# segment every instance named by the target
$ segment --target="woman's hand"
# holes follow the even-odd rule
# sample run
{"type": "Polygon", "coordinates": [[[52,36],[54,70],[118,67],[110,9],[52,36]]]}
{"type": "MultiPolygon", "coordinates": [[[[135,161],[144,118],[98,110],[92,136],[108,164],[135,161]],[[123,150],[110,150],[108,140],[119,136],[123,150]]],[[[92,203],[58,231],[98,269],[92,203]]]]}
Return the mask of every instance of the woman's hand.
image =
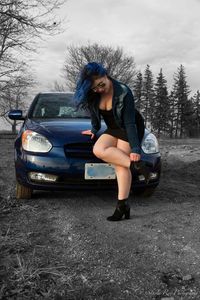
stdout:
{"type": "Polygon", "coordinates": [[[139,161],[141,159],[141,155],[137,153],[130,153],[130,160],[133,161],[139,161]]]}
{"type": "Polygon", "coordinates": [[[90,131],[92,130],[87,130],[80,132],[84,135],[91,135],[91,139],[92,139],[96,136],[90,131]]]}

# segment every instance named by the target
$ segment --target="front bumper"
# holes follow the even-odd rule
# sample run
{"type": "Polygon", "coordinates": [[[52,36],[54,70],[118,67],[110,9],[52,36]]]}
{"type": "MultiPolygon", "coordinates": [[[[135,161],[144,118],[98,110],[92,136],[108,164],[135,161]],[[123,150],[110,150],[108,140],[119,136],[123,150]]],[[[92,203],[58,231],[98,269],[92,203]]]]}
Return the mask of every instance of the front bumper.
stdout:
{"type": "MultiPolygon", "coordinates": [[[[65,150],[61,147],[53,147],[49,153],[42,154],[38,154],[27,152],[21,149],[16,150],[15,156],[16,178],[19,183],[34,190],[61,190],[89,188],[92,189],[100,188],[107,189],[117,189],[117,179],[99,180],[88,180],[84,179],[84,173],[85,163],[105,163],[90,153],[90,156],[84,158],[84,155],[76,156],[71,155],[67,156],[65,150]],[[41,182],[30,179],[30,172],[36,172],[44,174],[56,175],[57,177],[55,182],[41,182]]],[[[161,164],[160,153],[150,155],[143,154],[142,158],[151,169],[151,171],[158,174],[157,178],[150,181],[148,185],[150,187],[156,187],[159,183],[161,168],[161,164]]],[[[132,183],[132,189],[145,188],[146,186],[145,182],[139,180],[139,175],[136,171],[132,173],[133,178],[132,183]]]]}

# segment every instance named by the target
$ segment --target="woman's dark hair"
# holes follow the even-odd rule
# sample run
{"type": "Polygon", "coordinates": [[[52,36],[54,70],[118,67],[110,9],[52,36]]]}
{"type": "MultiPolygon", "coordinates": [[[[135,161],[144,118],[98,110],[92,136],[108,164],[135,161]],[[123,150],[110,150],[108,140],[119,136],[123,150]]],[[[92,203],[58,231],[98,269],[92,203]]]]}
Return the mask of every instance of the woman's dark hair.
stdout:
{"type": "Polygon", "coordinates": [[[84,67],[81,72],[80,72],[75,91],[74,98],[76,105],[84,107],[88,106],[88,102],[92,92],[91,87],[94,77],[102,77],[108,74],[107,73],[106,69],[100,64],[95,62],[91,62],[84,66],[84,67]]]}

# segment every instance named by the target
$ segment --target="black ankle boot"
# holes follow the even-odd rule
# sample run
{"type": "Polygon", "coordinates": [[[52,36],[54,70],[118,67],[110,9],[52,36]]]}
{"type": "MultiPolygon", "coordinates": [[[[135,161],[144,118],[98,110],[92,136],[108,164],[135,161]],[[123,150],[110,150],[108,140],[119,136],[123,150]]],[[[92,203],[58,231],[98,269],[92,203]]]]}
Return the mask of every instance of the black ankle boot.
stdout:
{"type": "Polygon", "coordinates": [[[123,215],[125,215],[125,219],[130,219],[130,206],[128,202],[128,199],[123,199],[125,200],[118,200],[118,202],[115,210],[113,215],[108,217],[107,218],[108,221],[120,221],[122,219],[123,215]]]}

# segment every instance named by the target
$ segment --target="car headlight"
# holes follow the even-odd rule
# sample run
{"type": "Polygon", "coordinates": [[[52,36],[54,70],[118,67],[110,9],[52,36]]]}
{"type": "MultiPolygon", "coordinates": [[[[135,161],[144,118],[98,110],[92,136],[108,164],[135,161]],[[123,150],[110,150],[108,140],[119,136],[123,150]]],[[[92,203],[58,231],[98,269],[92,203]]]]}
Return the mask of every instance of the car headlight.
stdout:
{"type": "Polygon", "coordinates": [[[44,153],[51,151],[52,145],[48,140],[47,138],[41,135],[36,132],[29,130],[27,130],[23,132],[22,137],[22,145],[23,149],[27,151],[44,153]]]}
{"type": "Polygon", "coordinates": [[[159,152],[159,147],[157,139],[151,132],[150,134],[148,134],[142,143],[142,150],[145,152],[143,153],[150,154],[159,152]]]}

